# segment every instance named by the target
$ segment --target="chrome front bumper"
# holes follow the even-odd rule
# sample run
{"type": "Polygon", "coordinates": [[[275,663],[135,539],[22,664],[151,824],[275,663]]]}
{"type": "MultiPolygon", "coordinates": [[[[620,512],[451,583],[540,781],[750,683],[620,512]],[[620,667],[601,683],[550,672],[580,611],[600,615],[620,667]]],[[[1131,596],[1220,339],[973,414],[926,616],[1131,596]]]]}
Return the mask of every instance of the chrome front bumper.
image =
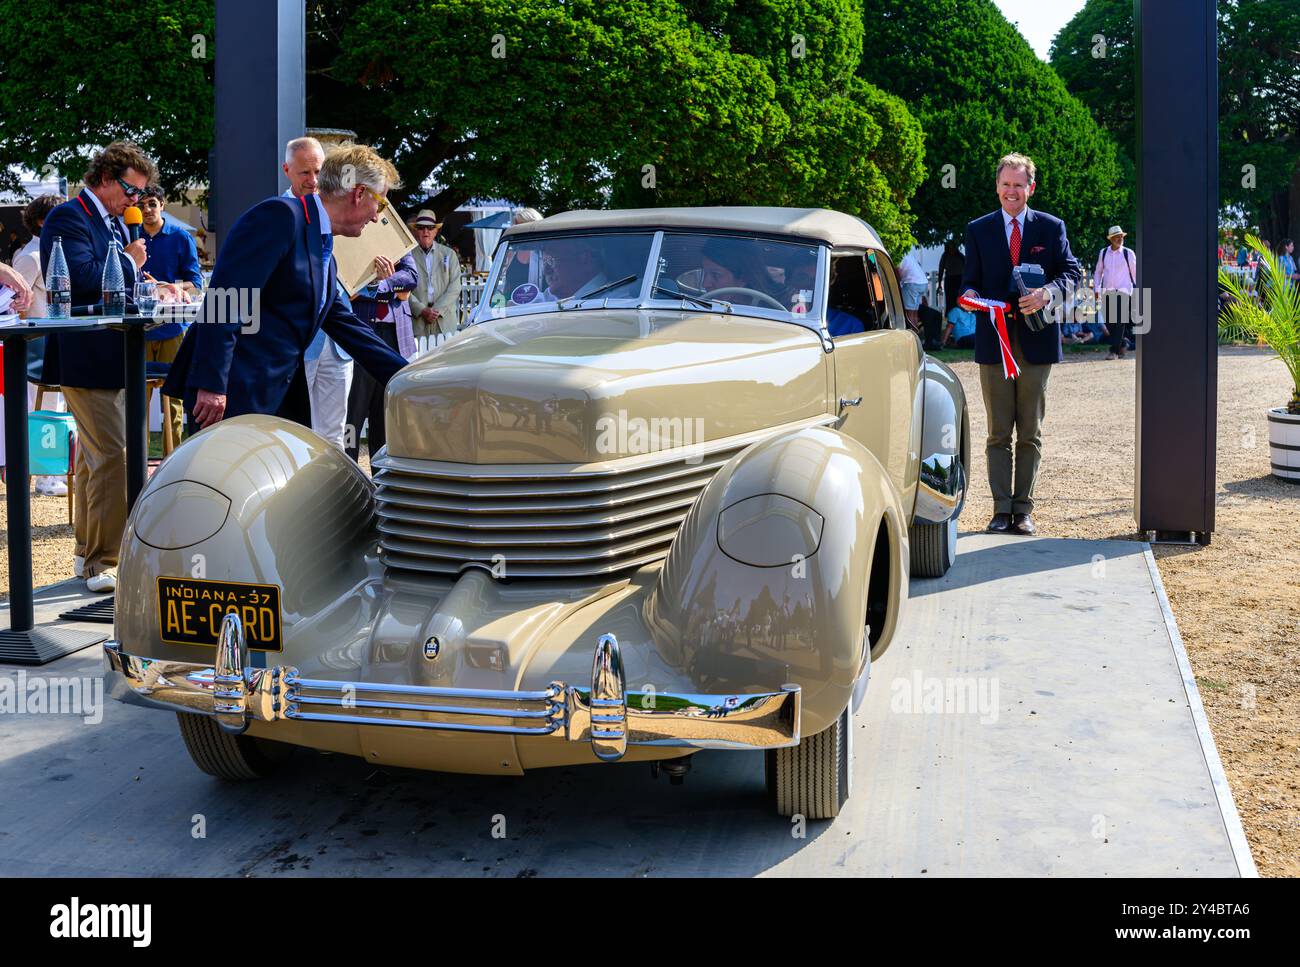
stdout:
{"type": "Polygon", "coordinates": [[[123,652],[120,641],[108,641],[104,647],[112,694],[123,701],[163,709],[211,715],[226,732],[243,733],[253,721],[289,720],[461,732],[553,737],[590,742],[596,757],[609,762],[623,757],[628,745],[736,749],[780,748],[799,744],[801,687],[787,684],[777,692],[730,695],[627,691],[618,642],[612,635],[602,635],[595,649],[591,687],[585,689],[555,681],[544,691],[506,691],[308,679],[290,666],[250,668],[242,627],[236,615],[228,615],[222,625],[214,666],[133,656],[123,652]]]}

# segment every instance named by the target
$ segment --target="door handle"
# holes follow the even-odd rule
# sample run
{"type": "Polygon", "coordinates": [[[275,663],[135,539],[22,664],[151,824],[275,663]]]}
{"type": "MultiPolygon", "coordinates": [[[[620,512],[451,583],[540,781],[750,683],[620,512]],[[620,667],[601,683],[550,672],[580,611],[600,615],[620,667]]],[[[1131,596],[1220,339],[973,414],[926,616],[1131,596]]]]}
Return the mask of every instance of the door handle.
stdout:
{"type": "Polygon", "coordinates": [[[860,395],[854,398],[841,397],[839,403],[840,411],[843,412],[846,408],[859,406],[864,398],[860,395]]]}

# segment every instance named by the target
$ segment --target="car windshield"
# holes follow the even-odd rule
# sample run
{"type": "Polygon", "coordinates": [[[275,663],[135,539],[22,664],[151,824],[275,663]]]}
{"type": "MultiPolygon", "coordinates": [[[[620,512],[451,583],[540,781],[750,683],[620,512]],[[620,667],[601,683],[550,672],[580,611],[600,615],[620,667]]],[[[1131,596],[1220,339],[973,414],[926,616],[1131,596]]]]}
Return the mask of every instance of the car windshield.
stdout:
{"type": "Polygon", "coordinates": [[[690,310],[753,315],[810,324],[816,322],[819,290],[818,245],[741,236],[667,231],[660,236],[655,233],[572,234],[543,237],[527,235],[505,241],[476,321],[525,313],[556,312],[595,306],[634,307],[679,307],[690,310]],[[658,237],[657,258],[650,266],[658,237]]]}

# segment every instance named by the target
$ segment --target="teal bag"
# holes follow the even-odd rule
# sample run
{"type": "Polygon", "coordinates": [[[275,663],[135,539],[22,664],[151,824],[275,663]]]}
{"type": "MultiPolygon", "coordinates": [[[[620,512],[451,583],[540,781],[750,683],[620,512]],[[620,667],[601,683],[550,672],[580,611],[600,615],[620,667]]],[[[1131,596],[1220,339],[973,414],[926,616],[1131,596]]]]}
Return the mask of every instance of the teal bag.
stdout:
{"type": "Polygon", "coordinates": [[[75,434],[75,421],[72,414],[54,411],[36,410],[28,413],[30,475],[35,476],[41,475],[64,476],[71,472],[75,434]]]}

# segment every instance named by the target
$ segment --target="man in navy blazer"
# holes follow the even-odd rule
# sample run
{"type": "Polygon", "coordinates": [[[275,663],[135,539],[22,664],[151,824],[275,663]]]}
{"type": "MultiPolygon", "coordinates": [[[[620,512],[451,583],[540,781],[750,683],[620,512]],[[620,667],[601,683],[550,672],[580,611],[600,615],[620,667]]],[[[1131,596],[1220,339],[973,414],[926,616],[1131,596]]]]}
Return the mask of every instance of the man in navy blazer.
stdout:
{"type": "MultiPolygon", "coordinates": [[[[74,574],[86,578],[90,591],[113,592],[118,552],[126,520],[126,486],[123,337],[120,332],[59,333],[46,339],[42,381],[60,386],[78,427],[74,490],[74,574]]],[[[41,272],[47,274],[53,245],[59,239],[69,271],[73,306],[87,306],[102,302],[102,276],[112,242],[116,237],[127,297],[131,302],[135,278],[147,255],[143,239],[131,243],[122,215],[157,175],[154,163],[132,142],[114,142],[95,153],[84,176],[82,192],[49,212],[40,237],[41,272]]]]}
{"type": "Polygon", "coordinates": [[[304,354],[321,328],[382,384],[407,363],[354,314],[336,283],[336,266],[331,254],[334,234],[355,237],[387,206],[386,191],[400,184],[394,167],[366,145],[344,145],[328,156],[319,174],[319,194],[269,198],[243,213],[223,243],[204,302],[202,317],[190,327],[162,392],[183,398],[194,422],[205,428],[228,416],[256,413],[276,415],[311,426],[311,407],[303,367],[304,354]]]}
{"type": "Polygon", "coordinates": [[[1060,321],[1052,321],[1037,333],[1024,322],[1025,314],[1044,309],[1051,320],[1053,307],[1063,306],[1082,279],[1081,267],[1071,252],[1063,220],[1028,208],[1027,202],[1034,192],[1036,171],[1033,161],[1021,154],[1007,154],[998,163],[996,182],[1001,208],[968,223],[966,235],[962,293],[1010,303],[1007,325],[1011,354],[1021,371],[1015,380],[1004,377],[1000,338],[987,312],[976,326],[976,362],[980,364],[981,386],[988,422],[986,448],[989,479],[995,511],[987,530],[1031,535],[1037,532],[1032,518],[1033,496],[1041,458],[1041,424],[1045,411],[1045,393],[1051,365],[1062,359],[1060,321]],[[1012,272],[1013,265],[1036,264],[1042,268],[1048,284],[1021,297],[1012,272]],[[1013,429],[1015,433],[1014,474],[1012,456],[1013,429]]]}

